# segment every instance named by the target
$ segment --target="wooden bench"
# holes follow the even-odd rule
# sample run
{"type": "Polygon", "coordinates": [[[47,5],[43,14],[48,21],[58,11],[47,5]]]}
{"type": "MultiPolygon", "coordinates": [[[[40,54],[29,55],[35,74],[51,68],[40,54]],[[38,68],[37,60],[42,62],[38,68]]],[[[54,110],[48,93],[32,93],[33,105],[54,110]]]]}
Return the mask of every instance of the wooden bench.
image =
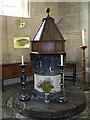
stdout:
{"type": "Polygon", "coordinates": [[[74,61],[68,61],[64,64],[66,65],[66,70],[67,68],[72,69],[72,75],[65,75],[65,80],[72,80],[73,82],[73,86],[75,81],[76,83],[76,62],[74,61]]]}
{"type": "MultiPolygon", "coordinates": [[[[2,89],[4,92],[4,80],[7,80],[12,78],[21,77],[22,72],[21,74],[21,68],[19,66],[20,63],[13,63],[11,64],[2,64],[2,89]]],[[[67,77],[65,74],[65,80],[70,80],[72,77],[73,85],[74,85],[75,80],[76,82],[76,62],[70,61],[69,61],[64,64],[66,64],[66,68],[70,68],[71,69],[72,67],[72,75],[68,75],[67,77]]],[[[32,71],[32,67],[30,62],[26,63],[27,65],[25,73],[26,76],[29,76],[33,74],[32,71]]],[[[1,66],[0,68],[1,70],[1,66]]]]}
{"type": "MultiPolygon", "coordinates": [[[[21,77],[22,74],[21,69],[19,66],[19,64],[22,64],[20,63],[13,63],[9,64],[2,64],[2,91],[4,91],[4,80],[7,80],[12,78],[21,77]]],[[[25,64],[27,64],[27,66],[25,71],[25,75],[28,76],[32,75],[32,67],[30,62],[29,62],[25,64]]]]}

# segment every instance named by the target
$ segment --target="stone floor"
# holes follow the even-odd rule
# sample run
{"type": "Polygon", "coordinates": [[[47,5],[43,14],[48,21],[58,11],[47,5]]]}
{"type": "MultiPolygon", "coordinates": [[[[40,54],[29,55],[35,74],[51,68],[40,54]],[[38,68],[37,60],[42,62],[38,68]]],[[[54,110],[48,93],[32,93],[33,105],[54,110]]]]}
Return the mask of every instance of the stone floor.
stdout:
{"type": "MultiPolygon", "coordinates": [[[[21,90],[21,85],[19,84],[12,84],[14,85],[9,85],[5,87],[5,92],[2,93],[2,117],[3,119],[2,120],[6,119],[10,120],[14,119],[12,120],[23,120],[21,119],[26,120],[33,120],[33,119],[25,117],[17,113],[16,112],[13,108],[12,110],[12,105],[9,103],[13,100],[11,100],[11,96],[17,92],[17,91],[21,90]]],[[[85,111],[81,114],[77,116],[76,115],[74,119],[73,117],[73,120],[90,120],[90,90],[88,91],[82,91],[85,92],[87,99],[87,107],[85,111]]],[[[70,87],[68,86],[72,86],[72,82],[70,81],[65,81],[65,86],[70,87]]],[[[76,83],[75,81],[75,87],[79,87],[79,89],[81,84],[78,79],[76,83]]],[[[32,89],[31,82],[27,84],[27,88],[30,89],[32,89]]],[[[72,119],[68,119],[71,120],[72,120],[72,119]]]]}

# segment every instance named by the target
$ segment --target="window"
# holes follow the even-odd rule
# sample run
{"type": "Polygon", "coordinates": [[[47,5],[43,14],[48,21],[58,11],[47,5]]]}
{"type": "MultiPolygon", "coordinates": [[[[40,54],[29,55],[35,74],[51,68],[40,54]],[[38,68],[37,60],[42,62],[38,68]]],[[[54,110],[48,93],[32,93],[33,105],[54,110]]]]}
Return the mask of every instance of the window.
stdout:
{"type": "Polygon", "coordinates": [[[0,3],[0,13],[1,15],[10,16],[23,17],[30,17],[30,1],[28,0],[1,0],[0,3]]]}

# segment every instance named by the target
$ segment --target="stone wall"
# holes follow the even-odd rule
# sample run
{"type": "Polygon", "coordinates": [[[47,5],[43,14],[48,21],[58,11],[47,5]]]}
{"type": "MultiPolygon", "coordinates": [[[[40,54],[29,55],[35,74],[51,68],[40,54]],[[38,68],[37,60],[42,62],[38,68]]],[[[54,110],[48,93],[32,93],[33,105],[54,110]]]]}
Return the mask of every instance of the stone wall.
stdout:
{"type": "MultiPolygon", "coordinates": [[[[90,3],[89,1],[88,6],[89,10],[88,11],[88,48],[90,48],[90,3]]],[[[88,80],[90,83],[90,49],[88,49],[88,80]]]]}
{"type": "MultiPolygon", "coordinates": [[[[68,3],[64,3],[64,16],[58,21],[57,25],[59,29],[63,35],[66,40],[66,45],[67,61],[76,61],[77,65],[77,75],[80,76],[82,75],[82,49],[80,47],[82,44],[81,30],[83,29],[87,29],[85,31],[85,42],[87,46],[88,42],[88,23],[87,25],[88,21],[88,3],[80,3],[74,2],[76,3],[69,2],[68,3]]],[[[87,53],[88,47],[86,50],[86,65],[88,68],[87,62],[88,64],[88,51],[87,53]]]]}
{"type": "MultiPolygon", "coordinates": [[[[31,3],[31,5],[30,12],[31,16],[30,18],[26,18],[12,17],[2,16],[2,49],[3,47],[2,52],[2,63],[11,63],[20,62],[21,60],[21,55],[23,54],[25,58],[25,61],[29,61],[30,60],[30,56],[29,55],[31,51],[31,48],[21,49],[22,48],[17,49],[13,47],[13,38],[16,37],[20,37],[29,36],[30,38],[30,40],[32,40],[44,16],[46,16],[47,12],[46,14],[45,10],[47,6],[47,3],[31,3]],[[26,26],[24,28],[20,28],[17,23],[18,19],[19,21],[20,19],[24,19],[26,22],[26,26]]],[[[59,14],[58,16],[59,11],[57,6],[59,5],[56,3],[50,3],[51,13],[49,14],[55,18],[56,22],[58,18],[59,20],[59,14]]]]}
{"type": "MultiPolygon", "coordinates": [[[[77,61],[77,69],[79,72],[83,72],[81,71],[82,67],[82,56],[80,47],[81,43],[81,31],[82,29],[86,29],[85,36],[86,43],[88,43],[88,21],[87,23],[88,15],[88,3],[66,2],[57,2],[51,3],[44,2],[46,3],[42,3],[36,2],[38,3],[32,2],[30,8],[30,18],[9,17],[5,16],[0,16],[0,23],[2,20],[2,59],[2,63],[9,63],[20,62],[21,60],[21,55],[23,54],[25,57],[25,61],[29,61],[30,60],[30,56],[29,55],[31,51],[31,48],[27,48],[21,49],[22,48],[17,49],[13,47],[13,38],[17,36],[21,36],[19,37],[25,36],[29,36],[30,38],[30,40],[32,40],[41,22],[43,17],[46,16],[45,8],[50,7],[51,11],[50,14],[54,19],[56,24],[66,40],[66,46],[67,60],[74,61],[72,60],[77,61]],[[16,21],[20,19],[24,19],[26,22],[26,26],[23,28],[19,28],[16,21]]],[[[87,48],[86,55],[86,59],[88,63],[88,56],[87,52],[88,50],[87,48]]],[[[1,64],[1,59],[0,62],[1,64]]],[[[1,52],[0,54],[1,56],[1,52]]]]}

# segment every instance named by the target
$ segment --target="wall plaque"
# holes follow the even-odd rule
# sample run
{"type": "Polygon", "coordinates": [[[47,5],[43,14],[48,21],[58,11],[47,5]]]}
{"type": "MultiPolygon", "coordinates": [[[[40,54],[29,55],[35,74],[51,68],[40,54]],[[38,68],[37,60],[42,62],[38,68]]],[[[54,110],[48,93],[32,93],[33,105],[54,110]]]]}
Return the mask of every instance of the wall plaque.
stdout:
{"type": "Polygon", "coordinates": [[[13,40],[13,47],[16,48],[30,48],[30,41],[29,37],[14,37],[13,40]]]}

